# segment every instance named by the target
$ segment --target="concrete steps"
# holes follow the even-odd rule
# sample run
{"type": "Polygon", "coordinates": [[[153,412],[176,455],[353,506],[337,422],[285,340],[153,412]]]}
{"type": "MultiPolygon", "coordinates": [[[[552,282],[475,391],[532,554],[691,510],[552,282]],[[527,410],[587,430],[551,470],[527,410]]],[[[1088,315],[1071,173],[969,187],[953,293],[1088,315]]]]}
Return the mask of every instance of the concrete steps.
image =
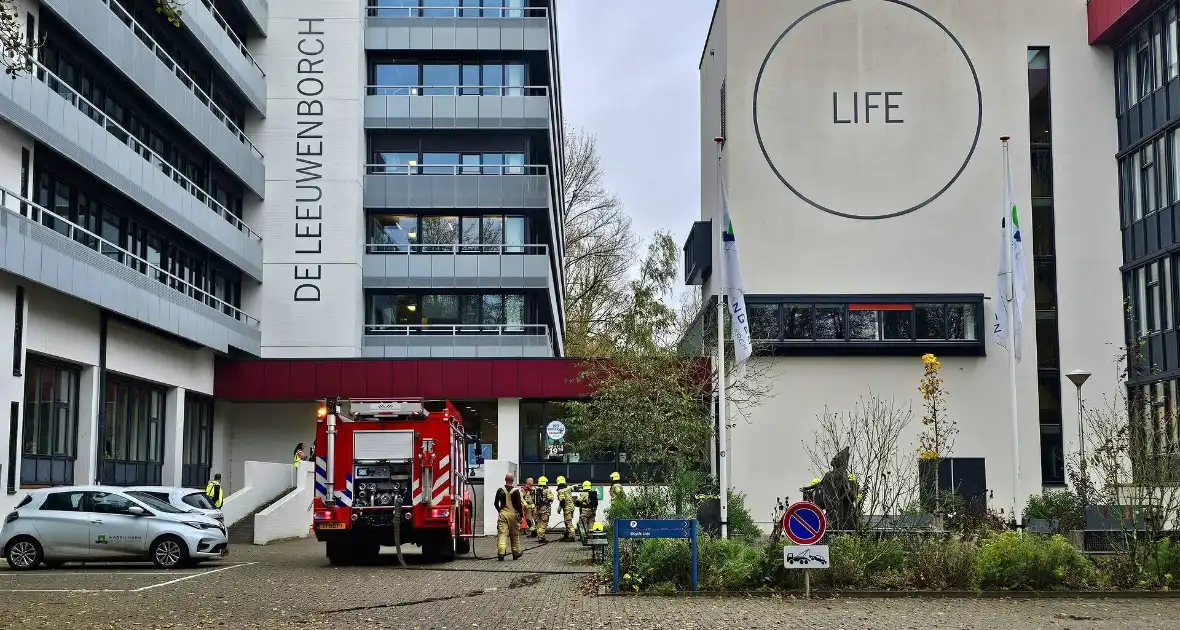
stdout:
{"type": "Polygon", "coordinates": [[[258,508],[229,527],[227,533],[230,544],[253,544],[254,538],[255,516],[281,499],[294,489],[293,487],[285,490],[268,502],[258,508]]]}

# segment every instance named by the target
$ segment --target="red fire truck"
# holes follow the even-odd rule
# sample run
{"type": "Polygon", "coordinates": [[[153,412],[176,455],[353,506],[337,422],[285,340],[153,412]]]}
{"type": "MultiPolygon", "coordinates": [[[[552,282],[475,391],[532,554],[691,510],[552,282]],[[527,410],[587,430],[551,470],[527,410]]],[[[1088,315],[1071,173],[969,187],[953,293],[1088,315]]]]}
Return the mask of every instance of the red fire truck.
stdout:
{"type": "Polygon", "coordinates": [[[469,552],[473,534],[472,496],[468,482],[467,439],[459,412],[447,401],[439,411],[429,412],[421,399],[384,400],[327,398],[318,413],[315,443],[315,489],[313,526],[317,540],[326,543],[326,552],[331,565],[375,562],[381,546],[396,546],[400,557],[400,544],[420,545],[424,554],[438,560],[451,561],[458,554],[469,552]]]}

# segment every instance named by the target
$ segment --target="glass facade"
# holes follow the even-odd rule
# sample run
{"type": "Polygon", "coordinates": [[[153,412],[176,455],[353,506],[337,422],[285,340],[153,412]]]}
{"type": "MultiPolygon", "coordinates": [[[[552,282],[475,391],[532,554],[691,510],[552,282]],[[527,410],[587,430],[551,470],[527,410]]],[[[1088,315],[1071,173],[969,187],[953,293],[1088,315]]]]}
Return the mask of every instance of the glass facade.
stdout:
{"type": "Polygon", "coordinates": [[[182,469],[182,485],[188,487],[203,488],[212,477],[213,429],[213,399],[187,392],[185,399],[182,469]]]}

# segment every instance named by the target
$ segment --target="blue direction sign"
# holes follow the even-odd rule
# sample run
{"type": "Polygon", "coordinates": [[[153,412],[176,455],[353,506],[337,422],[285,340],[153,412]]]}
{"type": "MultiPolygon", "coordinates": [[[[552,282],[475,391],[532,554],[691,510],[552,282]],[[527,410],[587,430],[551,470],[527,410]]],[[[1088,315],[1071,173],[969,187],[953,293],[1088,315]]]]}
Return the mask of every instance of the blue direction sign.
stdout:
{"type": "Polygon", "coordinates": [[[826,529],[826,519],[823,512],[816,504],[806,501],[791,504],[784,514],[783,519],[783,530],[792,541],[799,545],[812,545],[819,542],[824,536],[826,529]]]}
{"type": "Polygon", "coordinates": [[[698,564],[697,521],[693,519],[671,519],[665,520],[643,519],[615,519],[612,527],[613,549],[613,592],[619,592],[620,565],[619,540],[654,539],[686,539],[690,540],[691,562],[691,586],[693,591],[698,590],[698,564]]]}

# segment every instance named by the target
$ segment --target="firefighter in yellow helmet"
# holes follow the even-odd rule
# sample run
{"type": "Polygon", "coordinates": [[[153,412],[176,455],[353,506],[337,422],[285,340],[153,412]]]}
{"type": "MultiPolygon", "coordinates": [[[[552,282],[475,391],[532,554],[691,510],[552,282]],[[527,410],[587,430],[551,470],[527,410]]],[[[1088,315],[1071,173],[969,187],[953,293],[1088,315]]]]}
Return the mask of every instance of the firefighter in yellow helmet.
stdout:
{"type": "Polygon", "coordinates": [[[574,532],[573,522],[574,508],[574,501],[571,490],[566,484],[566,479],[562,476],[558,476],[556,481],[557,483],[557,495],[559,503],[559,508],[562,513],[566,531],[561,540],[564,541],[572,541],[574,532]]]}
{"type": "Polygon", "coordinates": [[[529,538],[535,536],[535,523],[536,519],[535,508],[535,489],[532,478],[527,478],[522,486],[520,486],[520,493],[525,512],[522,516],[522,528],[529,538]]]}
{"type": "Polygon", "coordinates": [[[548,478],[542,475],[537,481],[537,487],[535,495],[536,511],[536,531],[539,541],[543,543],[547,542],[546,534],[551,513],[551,507],[554,500],[554,495],[552,490],[548,486],[548,478]]]}
{"type": "Polygon", "coordinates": [[[612,502],[624,494],[623,486],[620,482],[621,478],[619,472],[612,472],[610,476],[612,483],[610,490],[610,495],[612,502]]]}
{"type": "Polygon", "coordinates": [[[503,561],[510,541],[513,559],[519,559],[522,555],[520,539],[520,521],[524,508],[519,488],[513,485],[514,476],[510,473],[505,476],[505,485],[496,492],[494,506],[498,513],[497,533],[498,537],[497,550],[498,560],[503,561]]]}
{"type": "Polygon", "coordinates": [[[590,481],[586,480],[582,485],[583,493],[579,500],[578,504],[580,508],[579,515],[579,523],[583,538],[589,533],[592,525],[595,521],[598,507],[598,496],[590,481]]]}

